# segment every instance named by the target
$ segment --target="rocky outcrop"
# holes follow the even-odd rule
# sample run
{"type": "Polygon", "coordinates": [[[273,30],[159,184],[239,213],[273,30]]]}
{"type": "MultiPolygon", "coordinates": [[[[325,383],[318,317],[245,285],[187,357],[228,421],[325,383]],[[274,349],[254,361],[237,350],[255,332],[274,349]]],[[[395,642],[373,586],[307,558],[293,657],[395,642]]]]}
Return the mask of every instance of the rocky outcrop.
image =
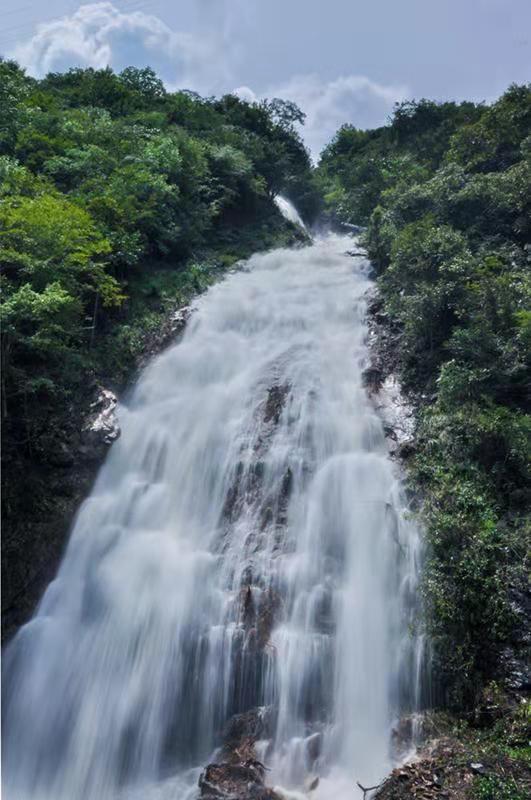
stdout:
{"type": "Polygon", "coordinates": [[[81,443],[77,452],[83,459],[100,461],[105,457],[108,447],[119,437],[121,432],[116,412],[117,399],[114,393],[107,389],[99,388],[96,399],[91,403],[89,412],[81,428],[81,443]]]}
{"type": "MultiPolygon", "coordinates": [[[[3,500],[2,577],[2,643],[6,642],[32,614],[47,585],[54,577],[63,554],[69,532],[80,504],[88,494],[110,447],[120,436],[116,394],[96,380],[94,375],[88,375],[85,397],[73,400],[63,416],[47,421],[47,430],[39,434],[38,443],[29,462],[16,458],[16,451],[4,455],[4,470],[10,470],[10,486],[24,485],[24,492],[20,495],[27,499],[22,509],[17,499],[5,491],[3,500]]],[[[156,332],[146,337],[142,354],[135,366],[139,369],[181,334],[193,309],[188,306],[172,311],[156,332]]]]}
{"type": "Polygon", "coordinates": [[[392,323],[383,309],[383,302],[374,288],[368,296],[367,314],[368,336],[368,343],[370,362],[363,374],[364,383],[375,408],[382,420],[390,454],[400,459],[408,458],[414,452],[415,408],[411,398],[404,395],[398,378],[399,366],[397,356],[398,348],[397,344],[401,334],[400,328],[392,323]]]}
{"type": "Polygon", "coordinates": [[[264,779],[264,766],[255,759],[249,759],[244,762],[235,764],[227,763],[209,764],[199,778],[200,797],[204,800],[283,800],[273,789],[265,786],[264,779]]]}
{"type": "Polygon", "coordinates": [[[291,387],[288,382],[280,384],[275,384],[269,387],[264,410],[264,421],[267,423],[273,423],[274,426],[278,425],[285,403],[291,387]]]}
{"type": "MultiPolygon", "coordinates": [[[[425,719],[424,741],[413,758],[397,767],[376,787],[361,787],[367,800],[458,800],[469,800],[473,797],[522,798],[530,796],[531,786],[531,772],[525,758],[514,756],[510,748],[489,738],[481,739],[476,728],[468,730],[463,727],[459,736],[455,736],[455,721],[437,715],[432,719],[425,719]]],[[[523,732],[518,735],[526,743],[528,739],[523,732]]]]}
{"type": "Polygon", "coordinates": [[[183,307],[173,310],[164,320],[157,330],[148,335],[144,344],[143,351],[138,364],[139,369],[145,367],[150,360],[170,344],[176,341],[183,332],[190,317],[194,311],[194,307],[191,304],[183,307]]]}
{"type": "Polygon", "coordinates": [[[272,720],[271,710],[266,708],[257,708],[234,716],[228,722],[223,732],[224,745],[220,753],[219,761],[208,765],[199,778],[200,797],[204,800],[270,800],[281,800],[280,795],[264,784],[267,768],[257,757],[255,749],[256,740],[271,736],[272,720]]]}
{"type": "Polygon", "coordinates": [[[60,424],[53,424],[48,435],[35,455],[31,472],[20,476],[31,493],[33,505],[30,514],[13,512],[9,524],[4,531],[2,547],[2,638],[5,642],[21,623],[26,621],[47,585],[53,578],[63,553],[68,532],[80,503],[89,492],[98,470],[112,444],[121,435],[116,411],[117,399],[114,393],[93,382],[88,382],[86,404],[80,408],[72,406],[60,424]]]}

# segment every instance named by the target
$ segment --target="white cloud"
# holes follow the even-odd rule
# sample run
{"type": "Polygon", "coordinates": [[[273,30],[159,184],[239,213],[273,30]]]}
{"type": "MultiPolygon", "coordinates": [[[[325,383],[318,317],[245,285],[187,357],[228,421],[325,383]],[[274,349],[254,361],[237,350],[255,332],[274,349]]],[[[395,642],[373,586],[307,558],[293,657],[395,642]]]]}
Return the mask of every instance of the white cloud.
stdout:
{"type": "Polygon", "coordinates": [[[213,92],[230,78],[230,69],[221,40],[216,36],[205,35],[200,38],[173,30],[156,16],[139,11],[124,13],[110,2],[99,2],[80,6],[72,15],[39,25],[33,37],[15,48],[10,54],[33,75],[40,76],[49,71],[65,69],[73,65],[102,68],[108,65],[119,69],[132,63],[142,66],[148,63],[156,68],[169,85],[190,88],[202,92],[213,92]]]}
{"type": "Polygon", "coordinates": [[[240,100],[244,101],[248,103],[254,103],[259,102],[261,98],[248,86],[240,86],[233,90],[232,93],[233,94],[240,98],[240,100]]]}
{"type": "MultiPolygon", "coordinates": [[[[315,159],[340,126],[345,123],[350,123],[359,128],[375,127],[384,123],[391,112],[395,103],[404,100],[410,93],[406,85],[386,86],[375,82],[364,76],[355,75],[343,76],[326,83],[315,75],[300,75],[293,77],[283,84],[261,93],[261,97],[277,97],[294,101],[306,114],[306,122],[302,132],[307,145],[315,159]]],[[[249,102],[257,101],[261,98],[249,87],[241,86],[234,90],[235,94],[249,102]]]]}
{"type": "MultiPolygon", "coordinates": [[[[110,0],[82,5],[73,13],[57,20],[40,24],[32,38],[14,48],[11,55],[37,77],[49,71],[62,71],[74,65],[102,68],[108,65],[118,70],[131,64],[138,66],[150,65],[158,72],[170,90],[188,88],[207,95],[225,93],[235,82],[236,67],[243,59],[242,47],[247,39],[243,34],[250,23],[248,0],[198,0],[203,7],[206,22],[200,36],[174,30],[157,16],[140,11],[122,12],[110,0]]],[[[340,125],[349,122],[360,128],[382,125],[396,103],[410,94],[407,87],[399,85],[382,85],[365,76],[346,75],[327,82],[314,74],[295,75],[279,85],[272,85],[259,92],[248,86],[240,86],[232,91],[243,99],[253,103],[265,97],[278,97],[295,101],[308,116],[302,134],[315,159],[340,125]]]]}

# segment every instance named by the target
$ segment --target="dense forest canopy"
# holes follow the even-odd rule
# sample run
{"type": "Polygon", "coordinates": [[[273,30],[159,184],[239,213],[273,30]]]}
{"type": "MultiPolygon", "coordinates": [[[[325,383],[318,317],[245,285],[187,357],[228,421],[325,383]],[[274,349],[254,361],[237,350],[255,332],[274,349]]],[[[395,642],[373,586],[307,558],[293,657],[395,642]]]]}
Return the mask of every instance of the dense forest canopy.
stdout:
{"type": "Polygon", "coordinates": [[[187,258],[213,245],[230,251],[236,232],[273,218],[278,226],[281,221],[271,199],[281,190],[294,198],[308,218],[315,212],[317,194],[313,188],[309,156],[293,124],[304,120],[296,105],[278,99],[250,105],[233,96],[204,99],[188,91],[169,93],[152,70],[129,67],[117,75],[109,69],[73,69],[63,74],[50,74],[40,82],[27,76],[14,62],[0,62],[0,194],[0,258],[3,269],[3,414],[9,425],[14,417],[25,445],[31,445],[31,414],[20,411],[34,400],[45,404],[70,393],[73,384],[90,365],[90,352],[99,336],[128,315],[131,292],[155,273],[154,264],[164,262],[178,270],[187,258]]]}
{"type": "Polygon", "coordinates": [[[37,389],[19,370],[26,359],[41,358],[45,362],[78,352],[88,314],[95,321],[97,303],[101,314],[109,316],[127,300],[128,285],[151,258],[180,261],[227,228],[256,220],[278,192],[284,191],[300,200],[304,212],[312,213],[310,164],[308,154],[292,123],[303,118],[297,107],[279,100],[250,105],[233,96],[205,99],[186,91],[169,94],[151,69],[128,68],[118,75],[109,70],[75,69],[37,81],[29,78],[12,62],[1,63],[2,132],[0,141],[2,260],[4,267],[5,411],[14,398],[37,389]],[[17,361],[17,374],[10,366],[17,361]]]}
{"type": "Polygon", "coordinates": [[[424,101],[400,103],[388,125],[365,132],[346,124],[323,152],[318,174],[329,213],[346,221],[367,226],[365,239],[383,297],[385,314],[396,328],[398,356],[405,385],[422,400],[416,453],[410,465],[423,494],[429,546],[425,586],[438,671],[450,699],[457,704],[476,700],[486,681],[499,674],[500,657],[518,647],[523,625],[514,599],[525,596],[529,560],[529,363],[531,339],[530,283],[531,239],[531,86],[513,86],[493,105],[424,101]]]}
{"type": "Polygon", "coordinates": [[[250,105],[234,96],[203,98],[189,91],[168,92],[152,69],[127,68],[118,75],[109,69],[73,69],[34,80],[13,62],[0,60],[0,252],[2,291],[3,581],[4,634],[25,619],[52,575],[76,504],[91,484],[80,479],[80,467],[72,468],[70,481],[64,475],[65,465],[87,461],[85,481],[93,476],[83,442],[82,423],[102,386],[121,391],[132,378],[144,353],[161,347],[172,313],[222,274],[223,269],[255,251],[301,240],[303,233],[284,220],[272,199],[280,191],[293,198],[308,221],[316,212],[318,201],[309,155],[295,126],[305,119],[295,104],[276,99],[250,105]]]}

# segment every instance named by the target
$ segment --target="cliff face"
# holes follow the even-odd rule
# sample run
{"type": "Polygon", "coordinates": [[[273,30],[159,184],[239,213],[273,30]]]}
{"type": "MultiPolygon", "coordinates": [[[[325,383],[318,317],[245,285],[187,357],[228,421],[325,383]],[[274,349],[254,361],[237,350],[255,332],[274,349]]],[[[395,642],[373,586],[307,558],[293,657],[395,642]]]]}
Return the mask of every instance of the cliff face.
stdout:
{"type": "Polygon", "coordinates": [[[51,435],[46,449],[37,454],[33,462],[12,460],[5,463],[4,470],[11,471],[9,488],[12,492],[5,499],[2,557],[2,634],[4,641],[28,618],[47,585],[52,580],[63,552],[68,532],[80,503],[88,493],[98,470],[111,444],[119,435],[120,430],[115,411],[117,400],[115,394],[99,386],[93,379],[87,390],[86,401],[72,404],[63,416],[50,419],[51,435]]]}

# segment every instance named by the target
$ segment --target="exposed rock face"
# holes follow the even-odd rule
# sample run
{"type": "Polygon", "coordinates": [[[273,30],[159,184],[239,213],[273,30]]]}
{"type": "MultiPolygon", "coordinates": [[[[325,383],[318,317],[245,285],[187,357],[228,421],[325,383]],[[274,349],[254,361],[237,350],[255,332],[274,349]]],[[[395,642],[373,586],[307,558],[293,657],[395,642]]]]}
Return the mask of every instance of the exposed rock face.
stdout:
{"type": "Polygon", "coordinates": [[[264,422],[272,422],[277,426],[290,389],[289,384],[286,383],[282,384],[275,384],[269,388],[264,411],[264,422]]]}
{"type": "Polygon", "coordinates": [[[509,596],[511,604],[517,623],[514,630],[511,643],[503,652],[501,658],[502,666],[504,671],[506,687],[511,691],[522,692],[531,692],[531,579],[525,583],[523,579],[521,585],[512,585],[509,589],[509,596]]]}
{"type": "Polygon", "coordinates": [[[230,758],[231,754],[236,752],[244,743],[249,742],[253,745],[259,739],[267,738],[272,734],[273,720],[273,716],[272,709],[265,707],[251,709],[243,713],[235,715],[228,720],[223,732],[223,738],[226,755],[230,758]]]}
{"type": "Polygon", "coordinates": [[[63,552],[67,535],[78,506],[90,490],[98,469],[112,444],[121,435],[116,412],[117,398],[111,391],[93,383],[89,390],[89,400],[86,412],[73,408],[61,426],[51,430],[45,451],[36,453],[36,470],[27,478],[29,492],[32,481],[45,482],[47,492],[45,504],[23,519],[21,524],[11,524],[3,540],[2,566],[2,637],[4,641],[27,619],[47,585],[53,578],[63,552]]]}
{"type": "Polygon", "coordinates": [[[81,444],[78,452],[82,458],[99,461],[103,459],[109,446],[119,437],[121,432],[116,414],[117,397],[109,390],[101,388],[96,399],[90,406],[90,412],[83,423],[81,431],[81,444]]]}
{"type": "Polygon", "coordinates": [[[388,441],[390,454],[401,459],[407,458],[414,452],[415,412],[413,404],[403,395],[398,378],[397,341],[401,333],[390,321],[383,310],[383,302],[376,292],[372,290],[368,304],[368,323],[369,333],[368,342],[371,361],[363,375],[365,385],[377,411],[383,420],[385,434],[388,441]]]}
{"type": "Polygon", "coordinates": [[[143,368],[155,356],[159,353],[167,346],[176,340],[183,332],[190,317],[194,310],[194,306],[185,306],[173,311],[166,319],[156,332],[151,334],[146,341],[143,353],[140,359],[138,367],[143,368]]]}
{"type": "MultiPolygon", "coordinates": [[[[376,409],[382,419],[391,457],[405,461],[416,453],[416,420],[421,409],[436,400],[436,395],[412,394],[405,395],[402,391],[398,377],[400,370],[399,355],[399,344],[402,333],[400,326],[384,311],[384,301],[374,287],[368,295],[367,316],[370,363],[364,373],[364,383],[376,409]]],[[[510,693],[531,691],[531,584],[515,585],[507,582],[507,596],[515,616],[515,624],[497,665],[497,677],[510,693]]]]}
{"type": "MultiPolygon", "coordinates": [[[[19,481],[23,481],[28,499],[28,508],[22,514],[18,508],[11,513],[9,497],[4,496],[4,520],[2,547],[2,643],[6,642],[32,614],[47,585],[54,577],[63,553],[69,531],[80,503],[89,493],[98,471],[111,445],[121,434],[116,412],[117,398],[113,392],[99,384],[93,376],[87,376],[87,396],[82,402],[76,401],[60,419],[54,419],[48,435],[41,437],[46,447],[33,453],[30,472],[20,475],[19,481]]],[[[137,367],[141,368],[155,355],[177,338],[183,330],[194,308],[187,306],[172,312],[156,333],[147,337],[137,367]]],[[[5,458],[4,469],[14,469],[5,458]]]]}

